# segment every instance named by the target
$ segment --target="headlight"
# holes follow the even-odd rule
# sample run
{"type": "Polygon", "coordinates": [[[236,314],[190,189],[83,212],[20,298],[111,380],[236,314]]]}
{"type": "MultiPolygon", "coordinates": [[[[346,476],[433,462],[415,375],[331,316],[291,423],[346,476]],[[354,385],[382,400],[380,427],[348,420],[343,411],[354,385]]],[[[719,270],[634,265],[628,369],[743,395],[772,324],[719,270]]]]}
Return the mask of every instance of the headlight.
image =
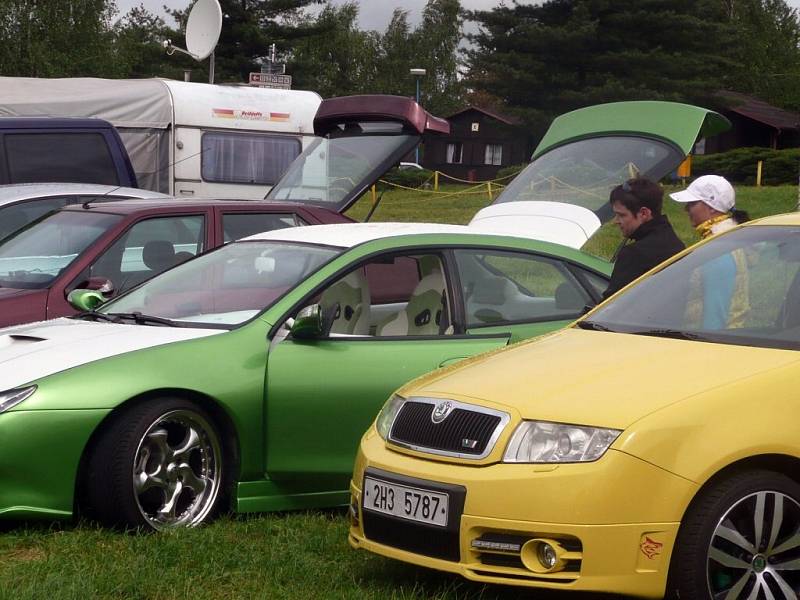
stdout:
{"type": "Polygon", "coordinates": [[[34,385],[28,387],[15,389],[3,392],[0,392],[0,414],[19,404],[32,395],[38,387],[34,385]]]}
{"type": "Polygon", "coordinates": [[[405,402],[405,399],[397,395],[393,395],[384,405],[379,414],[376,420],[376,428],[379,434],[384,440],[388,439],[389,432],[394,420],[400,409],[405,402]]]}
{"type": "Polygon", "coordinates": [[[589,462],[599,459],[619,435],[621,430],[578,426],[539,421],[524,421],[518,427],[512,436],[503,458],[503,462],[530,463],[556,463],[589,462]]]}

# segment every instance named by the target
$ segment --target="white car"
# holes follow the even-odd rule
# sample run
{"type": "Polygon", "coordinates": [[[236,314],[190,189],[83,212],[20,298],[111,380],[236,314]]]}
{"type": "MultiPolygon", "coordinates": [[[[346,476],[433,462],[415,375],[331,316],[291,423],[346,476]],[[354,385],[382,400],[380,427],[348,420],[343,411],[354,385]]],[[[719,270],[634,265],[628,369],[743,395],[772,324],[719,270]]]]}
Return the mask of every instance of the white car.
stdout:
{"type": "Polygon", "coordinates": [[[32,222],[45,214],[71,204],[80,204],[88,201],[95,202],[102,199],[115,200],[133,198],[167,198],[164,194],[148,190],[101,184],[71,183],[25,183],[17,184],[0,185],[0,239],[4,238],[18,229],[32,222]]]}

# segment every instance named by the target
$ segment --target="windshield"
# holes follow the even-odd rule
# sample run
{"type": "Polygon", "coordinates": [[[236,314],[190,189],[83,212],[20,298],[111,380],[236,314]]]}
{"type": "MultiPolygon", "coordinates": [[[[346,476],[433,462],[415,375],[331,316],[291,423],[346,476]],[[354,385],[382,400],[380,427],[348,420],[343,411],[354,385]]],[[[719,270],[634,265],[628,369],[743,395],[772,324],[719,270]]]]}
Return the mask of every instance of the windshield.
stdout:
{"type": "Polygon", "coordinates": [[[318,138],[292,163],[284,176],[269,192],[266,199],[301,201],[342,211],[392,166],[418,144],[420,136],[404,131],[401,123],[385,122],[346,123],[323,138],[318,138]]]}
{"type": "Polygon", "coordinates": [[[754,226],[740,229],[713,239],[662,270],[647,278],[594,313],[587,320],[578,323],[579,327],[741,345],[800,349],[800,227],[754,226]]]}
{"type": "Polygon", "coordinates": [[[0,286],[5,287],[34,289],[45,288],[87,248],[103,234],[121,220],[122,216],[84,211],[65,211],[52,213],[29,226],[20,230],[14,236],[4,239],[0,245],[0,286]]]}
{"type": "Polygon", "coordinates": [[[278,242],[250,241],[232,243],[169,270],[104,306],[99,312],[110,315],[138,313],[179,322],[218,325],[238,325],[254,317],[268,307],[341,251],[335,248],[278,242]]]}
{"type": "Polygon", "coordinates": [[[535,160],[516,176],[495,202],[536,201],[547,201],[573,204],[585,207],[598,214],[602,221],[611,216],[608,201],[610,189],[635,176],[644,176],[657,181],[676,167],[683,157],[679,150],[665,142],[649,138],[624,136],[614,137],[605,136],[572,142],[548,151],[535,160]]]}

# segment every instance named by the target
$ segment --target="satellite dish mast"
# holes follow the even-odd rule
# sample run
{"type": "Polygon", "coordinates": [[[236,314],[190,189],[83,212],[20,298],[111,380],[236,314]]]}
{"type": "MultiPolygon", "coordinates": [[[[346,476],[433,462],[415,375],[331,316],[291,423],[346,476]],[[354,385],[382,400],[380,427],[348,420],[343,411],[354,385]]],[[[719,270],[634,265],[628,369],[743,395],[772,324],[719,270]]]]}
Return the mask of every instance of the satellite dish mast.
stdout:
{"type": "Polygon", "coordinates": [[[171,40],[164,40],[162,44],[168,55],[172,55],[176,51],[189,55],[197,61],[201,61],[210,56],[209,73],[209,83],[214,83],[214,50],[218,42],[222,26],[222,11],[218,0],[197,0],[191,10],[187,22],[185,34],[187,50],[172,45],[171,40]]]}

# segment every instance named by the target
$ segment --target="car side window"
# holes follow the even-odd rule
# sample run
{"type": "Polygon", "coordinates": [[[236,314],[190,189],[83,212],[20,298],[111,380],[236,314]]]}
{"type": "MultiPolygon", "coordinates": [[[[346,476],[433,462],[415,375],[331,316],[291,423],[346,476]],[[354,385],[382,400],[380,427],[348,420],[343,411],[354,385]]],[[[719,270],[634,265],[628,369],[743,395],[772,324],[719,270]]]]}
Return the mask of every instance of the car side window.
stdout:
{"type": "Polygon", "coordinates": [[[332,338],[349,335],[385,337],[396,336],[428,336],[449,335],[453,333],[451,322],[451,304],[447,289],[444,265],[441,258],[434,254],[416,254],[412,255],[379,257],[342,277],[323,290],[318,299],[324,313],[333,311],[333,321],[330,332],[332,338]]]}
{"type": "Polygon", "coordinates": [[[115,293],[120,293],[202,252],[205,246],[205,219],[203,215],[159,217],[142,220],[136,223],[108,249],[101,255],[81,278],[104,278],[112,281],[115,293]]]}
{"type": "Polygon", "coordinates": [[[294,213],[222,213],[223,238],[225,243],[263,232],[292,227],[308,225],[294,213]]]}
{"type": "Polygon", "coordinates": [[[588,294],[562,262],[539,255],[509,251],[466,250],[455,251],[465,305],[467,327],[490,326],[510,322],[559,320],[577,317],[590,299],[588,294]]]}

